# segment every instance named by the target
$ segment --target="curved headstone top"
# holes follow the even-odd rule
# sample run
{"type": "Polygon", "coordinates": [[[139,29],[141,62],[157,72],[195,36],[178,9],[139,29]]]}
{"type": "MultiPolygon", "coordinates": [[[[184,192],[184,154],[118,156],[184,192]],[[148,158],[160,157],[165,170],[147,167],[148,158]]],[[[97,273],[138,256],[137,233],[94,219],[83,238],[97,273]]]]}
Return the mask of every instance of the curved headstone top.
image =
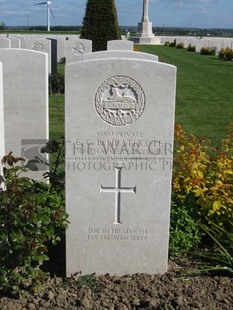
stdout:
{"type": "Polygon", "coordinates": [[[131,41],[125,40],[112,40],[107,42],[107,50],[126,50],[133,51],[134,45],[135,44],[131,41]]]}
{"type": "Polygon", "coordinates": [[[82,59],[79,60],[82,61],[89,60],[104,59],[113,58],[117,59],[120,58],[133,59],[137,59],[148,60],[158,62],[158,56],[146,53],[141,52],[137,52],[124,50],[111,50],[109,51],[103,51],[91,53],[83,54],[82,59]]]}

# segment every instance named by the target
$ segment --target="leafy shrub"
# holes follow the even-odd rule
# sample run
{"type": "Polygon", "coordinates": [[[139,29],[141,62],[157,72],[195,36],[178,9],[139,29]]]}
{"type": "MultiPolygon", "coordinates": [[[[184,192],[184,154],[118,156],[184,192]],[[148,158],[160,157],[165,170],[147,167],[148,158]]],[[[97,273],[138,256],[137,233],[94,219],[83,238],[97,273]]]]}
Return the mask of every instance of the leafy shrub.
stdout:
{"type": "Polygon", "coordinates": [[[28,178],[23,177],[19,177],[20,173],[26,169],[16,165],[21,159],[13,157],[11,152],[2,159],[4,163],[11,167],[5,171],[7,190],[0,194],[0,267],[0,290],[13,293],[17,293],[22,289],[35,289],[39,287],[46,275],[39,267],[48,259],[47,252],[47,242],[55,244],[60,241],[62,234],[67,226],[67,215],[64,209],[64,193],[60,193],[51,190],[50,186],[44,183],[34,181],[28,178]]]}
{"type": "Polygon", "coordinates": [[[183,49],[184,47],[184,43],[178,43],[176,46],[177,49],[183,49]]]}
{"type": "Polygon", "coordinates": [[[200,54],[203,55],[216,55],[216,48],[204,47],[202,47],[200,51],[200,54]]]}
{"type": "Polygon", "coordinates": [[[64,165],[65,161],[65,141],[64,136],[61,141],[50,140],[42,150],[43,153],[47,153],[50,154],[50,170],[44,174],[44,178],[49,180],[52,188],[61,191],[59,190],[64,190],[65,186],[65,169],[64,165]]]}
{"type": "Polygon", "coordinates": [[[169,47],[176,47],[176,38],[174,41],[169,43],[169,47]]]}
{"type": "Polygon", "coordinates": [[[232,271],[232,265],[233,259],[232,255],[233,227],[233,124],[230,124],[226,136],[216,148],[212,148],[210,142],[206,139],[199,139],[193,135],[189,135],[183,131],[180,125],[176,125],[175,134],[174,161],[173,168],[173,190],[171,216],[171,227],[170,250],[172,254],[184,253],[193,249],[201,243],[201,247],[210,249],[207,251],[198,251],[200,256],[207,258],[220,266],[232,271]],[[200,238],[205,232],[205,238],[200,238]],[[209,242],[211,237],[212,243],[209,242]],[[191,247],[193,242],[194,248],[191,247]]]}
{"type": "Polygon", "coordinates": [[[170,230],[169,251],[170,255],[181,255],[186,254],[192,251],[195,251],[200,244],[202,238],[202,234],[198,224],[198,221],[192,216],[190,208],[183,205],[178,205],[175,200],[173,195],[171,211],[170,230]]]}
{"type": "Polygon", "coordinates": [[[168,46],[168,48],[170,44],[169,41],[166,41],[164,44],[164,46],[168,46]]]}
{"type": "Polygon", "coordinates": [[[187,51],[191,52],[195,52],[196,50],[196,46],[192,46],[190,43],[187,48],[187,51]]]}
{"type": "Polygon", "coordinates": [[[140,50],[137,45],[134,45],[133,50],[137,52],[140,52],[140,50]]]}
{"type": "Polygon", "coordinates": [[[203,219],[207,218],[223,227],[228,225],[229,220],[233,218],[233,134],[233,124],[231,124],[226,137],[221,142],[217,148],[211,149],[208,140],[203,139],[199,140],[193,135],[187,135],[182,129],[180,125],[176,125],[175,136],[175,150],[173,176],[173,192],[181,205],[187,205],[195,210],[203,219]]]}
{"type": "Polygon", "coordinates": [[[226,49],[222,48],[219,53],[219,55],[218,55],[220,60],[228,61],[232,61],[233,59],[233,49],[232,49],[228,47],[226,49]]]}
{"type": "Polygon", "coordinates": [[[58,73],[54,73],[56,74],[51,74],[49,77],[49,88],[50,94],[64,94],[65,90],[64,80],[64,76],[58,73]]]}

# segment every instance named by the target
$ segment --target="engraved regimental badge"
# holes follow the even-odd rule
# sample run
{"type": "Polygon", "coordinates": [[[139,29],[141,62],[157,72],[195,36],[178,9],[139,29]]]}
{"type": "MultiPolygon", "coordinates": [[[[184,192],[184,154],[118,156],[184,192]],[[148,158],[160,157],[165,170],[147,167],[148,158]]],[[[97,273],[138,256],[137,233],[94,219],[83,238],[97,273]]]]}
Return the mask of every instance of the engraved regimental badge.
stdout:
{"type": "Polygon", "coordinates": [[[77,42],[79,43],[77,43],[73,46],[72,51],[74,55],[79,55],[84,53],[85,51],[85,46],[81,43],[77,42]]]}
{"type": "Polygon", "coordinates": [[[44,45],[43,44],[39,42],[35,42],[32,47],[33,50],[39,51],[43,51],[44,49],[44,45]]]}
{"type": "Polygon", "coordinates": [[[142,114],[145,108],[145,95],[143,90],[137,82],[131,78],[126,76],[114,76],[104,81],[100,87],[99,87],[95,96],[95,107],[98,114],[102,120],[111,125],[116,126],[125,126],[130,124],[137,120],[142,114]]]}

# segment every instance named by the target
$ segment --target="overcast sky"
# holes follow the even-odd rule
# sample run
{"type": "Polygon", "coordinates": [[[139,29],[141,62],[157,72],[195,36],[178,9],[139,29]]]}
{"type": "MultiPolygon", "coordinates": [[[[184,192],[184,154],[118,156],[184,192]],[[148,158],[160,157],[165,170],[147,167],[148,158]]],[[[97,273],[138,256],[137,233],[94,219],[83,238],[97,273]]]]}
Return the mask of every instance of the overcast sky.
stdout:
{"type": "MultiPolygon", "coordinates": [[[[205,28],[233,28],[233,0],[149,0],[149,17],[154,26],[194,27],[205,28]]],[[[44,2],[44,0],[40,1],[34,0],[0,0],[1,9],[0,12],[0,21],[9,26],[34,25],[47,25],[47,12],[46,5],[34,6],[35,3],[44,2]]],[[[51,25],[81,25],[85,12],[86,0],[52,0],[51,7],[55,16],[55,19],[52,18],[51,25]]],[[[142,14],[142,8],[143,0],[115,0],[117,8],[119,25],[137,25],[141,18],[142,14]]]]}

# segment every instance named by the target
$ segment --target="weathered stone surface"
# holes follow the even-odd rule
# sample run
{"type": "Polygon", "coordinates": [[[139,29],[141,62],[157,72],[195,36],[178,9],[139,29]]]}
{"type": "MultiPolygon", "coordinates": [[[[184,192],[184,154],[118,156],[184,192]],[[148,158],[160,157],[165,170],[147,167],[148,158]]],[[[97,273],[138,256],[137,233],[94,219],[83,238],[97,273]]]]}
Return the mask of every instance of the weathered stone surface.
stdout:
{"type": "Polygon", "coordinates": [[[82,60],[100,59],[113,58],[117,59],[122,58],[138,59],[145,60],[158,61],[158,56],[146,53],[137,53],[132,51],[122,50],[109,50],[111,51],[106,51],[90,53],[86,54],[83,55],[82,60]]]}
{"type": "Polygon", "coordinates": [[[74,62],[81,59],[85,53],[91,53],[92,51],[92,42],[91,40],[75,38],[76,39],[70,38],[69,37],[66,41],[65,52],[66,62],[69,63],[74,62]]]}
{"type": "MultiPolygon", "coordinates": [[[[47,39],[48,38],[24,38],[26,39],[21,39],[21,48],[23,49],[27,49],[40,52],[47,53],[48,55],[48,72],[50,73],[54,73],[54,63],[52,57],[53,54],[54,56],[54,53],[52,49],[52,41],[47,39]]],[[[55,59],[56,61],[58,60],[56,59],[55,59]]]]}
{"type": "Polygon", "coordinates": [[[171,172],[176,80],[176,67],[154,61],[130,58],[111,58],[105,52],[106,58],[80,61],[66,66],[66,140],[67,144],[66,173],[67,212],[70,216],[70,224],[67,234],[67,275],[80,271],[86,274],[93,273],[102,274],[107,272],[120,275],[134,272],[159,273],[167,271],[171,178],[171,172]]]}
{"type": "Polygon", "coordinates": [[[107,50],[126,50],[133,51],[134,43],[132,41],[122,40],[112,40],[107,42],[107,50]]]}
{"type": "Polygon", "coordinates": [[[3,75],[4,85],[3,83],[4,105],[5,133],[5,153],[12,151],[14,156],[21,156],[26,158],[26,164],[29,160],[34,163],[40,171],[30,171],[27,175],[35,179],[44,180],[43,175],[48,169],[47,157],[40,153],[40,149],[45,143],[49,136],[48,127],[48,56],[47,54],[34,51],[18,49],[0,49],[0,60],[3,64],[3,75]]]}

